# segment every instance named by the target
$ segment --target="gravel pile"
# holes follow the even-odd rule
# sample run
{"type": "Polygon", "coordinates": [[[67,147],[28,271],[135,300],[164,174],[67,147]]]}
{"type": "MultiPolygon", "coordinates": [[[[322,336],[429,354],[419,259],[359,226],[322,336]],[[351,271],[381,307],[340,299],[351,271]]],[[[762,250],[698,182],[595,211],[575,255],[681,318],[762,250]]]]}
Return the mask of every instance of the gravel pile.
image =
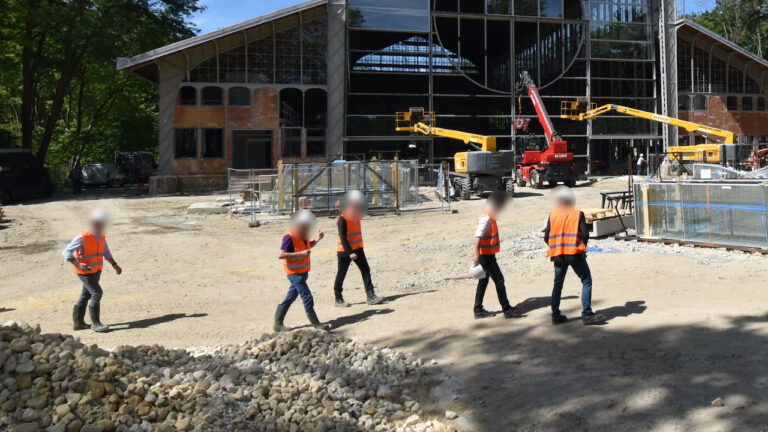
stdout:
{"type": "Polygon", "coordinates": [[[428,379],[420,361],[391,350],[362,345],[339,335],[305,330],[264,337],[244,344],[190,350],[165,348],[158,346],[120,347],[112,352],[85,345],[68,335],[44,334],[24,323],[9,322],[0,328],[0,430],[27,432],[42,430],[62,432],[137,431],[386,431],[441,432],[455,429],[436,420],[425,420],[414,391],[428,379]]]}

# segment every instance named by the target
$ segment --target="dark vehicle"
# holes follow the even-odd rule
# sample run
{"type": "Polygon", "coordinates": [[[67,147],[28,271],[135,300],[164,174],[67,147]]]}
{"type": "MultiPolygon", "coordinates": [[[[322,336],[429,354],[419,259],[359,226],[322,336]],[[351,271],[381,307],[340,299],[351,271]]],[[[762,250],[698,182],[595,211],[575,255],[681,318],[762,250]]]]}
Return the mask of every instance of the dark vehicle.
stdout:
{"type": "Polygon", "coordinates": [[[93,163],[85,165],[82,169],[83,179],[83,185],[86,187],[122,187],[125,182],[125,178],[120,172],[115,164],[109,163],[93,163]]]}
{"type": "Polygon", "coordinates": [[[0,202],[4,203],[29,198],[50,196],[53,191],[53,187],[48,169],[44,167],[30,151],[25,149],[0,149],[0,202]]]}
{"type": "Polygon", "coordinates": [[[137,184],[148,182],[150,177],[156,173],[157,169],[157,164],[152,153],[143,151],[136,152],[115,152],[115,162],[120,172],[125,178],[126,183],[137,184]]]}

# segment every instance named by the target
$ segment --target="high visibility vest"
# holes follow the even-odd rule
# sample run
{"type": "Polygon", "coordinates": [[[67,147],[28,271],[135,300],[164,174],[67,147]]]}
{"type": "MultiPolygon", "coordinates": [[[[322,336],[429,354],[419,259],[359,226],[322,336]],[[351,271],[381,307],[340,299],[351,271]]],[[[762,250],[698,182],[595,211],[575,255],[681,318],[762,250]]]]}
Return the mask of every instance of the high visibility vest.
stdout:
{"type": "Polygon", "coordinates": [[[500,242],[498,226],[496,221],[489,211],[484,210],[481,215],[487,215],[490,220],[490,230],[483,235],[480,239],[479,251],[481,255],[492,255],[498,253],[500,250],[500,242]]]}
{"type": "MultiPolygon", "coordinates": [[[[287,274],[302,274],[310,271],[311,268],[310,263],[310,257],[309,255],[305,257],[294,259],[284,259],[284,272],[287,274]]],[[[305,250],[309,250],[311,248],[309,240],[303,240],[291,233],[287,234],[291,236],[294,252],[301,252],[305,250]]]]}
{"type": "Polygon", "coordinates": [[[549,221],[550,228],[548,242],[549,248],[547,256],[554,257],[564,255],[575,255],[587,252],[587,248],[582,239],[579,229],[579,224],[581,211],[577,209],[568,209],[550,212],[549,221]]]}
{"type": "MultiPolygon", "coordinates": [[[[339,217],[339,221],[342,217],[346,222],[347,231],[346,238],[352,250],[362,249],[364,245],[362,233],[361,222],[360,220],[354,220],[347,217],[342,213],[339,217]]],[[[344,252],[341,235],[339,233],[337,243],[337,251],[344,252]]]]}
{"type": "Polygon", "coordinates": [[[81,233],[83,241],[82,254],[78,249],[73,253],[77,262],[86,264],[90,266],[90,271],[83,271],[76,267],[74,269],[74,273],[83,275],[96,273],[102,270],[103,264],[106,240],[104,235],[102,234],[98,240],[96,238],[91,232],[86,230],[81,233]]]}

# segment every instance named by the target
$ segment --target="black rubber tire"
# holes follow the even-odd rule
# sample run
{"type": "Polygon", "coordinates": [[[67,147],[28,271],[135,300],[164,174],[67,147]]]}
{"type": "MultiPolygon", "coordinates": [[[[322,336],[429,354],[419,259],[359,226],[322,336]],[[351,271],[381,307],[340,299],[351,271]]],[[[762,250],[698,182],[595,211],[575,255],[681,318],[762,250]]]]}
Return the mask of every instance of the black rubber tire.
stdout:
{"type": "Polygon", "coordinates": [[[531,187],[535,189],[539,189],[542,188],[542,184],[543,182],[542,180],[539,172],[533,169],[532,169],[530,173],[530,179],[531,187]]]}
{"type": "Polygon", "coordinates": [[[569,179],[564,182],[565,185],[571,188],[575,187],[576,183],[576,180],[574,179],[569,179]]]}
{"type": "Polygon", "coordinates": [[[470,200],[471,198],[472,193],[470,179],[465,177],[459,179],[459,181],[461,185],[461,190],[460,194],[459,194],[462,200],[470,200]]]}
{"type": "Polygon", "coordinates": [[[515,170],[515,174],[514,176],[516,181],[516,185],[519,187],[524,187],[526,186],[526,182],[523,178],[522,174],[522,170],[519,168],[515,170]]]}
{"type": "Polygon", "coordinates": [[[505,190],[507,194],[510,198],[514,197],[515,191],[515,180],[510,178],[505,181],[505,190]]]}

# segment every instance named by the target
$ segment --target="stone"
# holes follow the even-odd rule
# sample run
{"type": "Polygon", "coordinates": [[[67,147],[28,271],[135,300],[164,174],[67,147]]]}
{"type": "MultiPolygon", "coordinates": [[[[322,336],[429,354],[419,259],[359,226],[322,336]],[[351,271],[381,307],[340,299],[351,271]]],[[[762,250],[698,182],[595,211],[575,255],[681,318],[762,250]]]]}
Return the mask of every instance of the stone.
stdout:
{"type": "Polygon", "coordinates": [[[12,351],[17,352],[23,352],[28,351],[30,347],[30,341],[26,338],[18,338],[10,341],[9,347],[12,351]]]}
{"type": "Polygon", "coordinates": [[[446,410],[445,414],[445,418],[449,419],[450,420],[456,419],[458,416],[459,415],[455,412],[450,410],[446,410]]]}
{"type": "Polygon", "coordinates": [[[9,432],[35,432],[40,430],[39,425],[35,422],[27,422],[12,426],[9,432]]]}
{"type": "Polygon", "coordinates": [[[18,375],[16,378],[16,383],[18,388],[20,389],[24,389],[29,388],[32,384],[32,379],[31,375],[27,374],[21,374],[23,375],[18,375]]]}
{"type": "Polygon", "coordinates": [[[66,366],[61,366],[52,373],[51,379],[54,381],[60,381],[67,377],[69,373],[69,368],[66,366]]]}
{"type": "Polygon", "coordinates": [[[725,403],[723,399],[719,397],[718,397],[711,402],[711,406],[716,407],[721,407],[725,406],[725,403]]]}
{"type": "Polygon", "coordinates": [[[80,432],[104,432],[104,427],[100,425],[96,424],[92,424],[94,425],[85,425],[81,427],[80,432]]]}
{"type": "Polygon", "coordinates": [[[193,429],[188,418],[180,418],[175,422],[174,426],[177,430],[181,431],[185,431],[193,429]]]}
{"type": "Polygon", "coordinates": [[[54,411],[55,411],[55,414],[59,417],[63,417],[70,413],[71,411],[69,405],[65,404],[61,404],[56,407],[54,411]]]}
{"type": "Polygon", "coordinates": [[[421,419],[419,415],[413,414],[415,415],[412,415],[407,418],[406,419],[404,423],[405,426],[411,426],[417,424],[421,419]]]}
{"type": "Polygon", "coordinates": [[[41,415],[39,411],[31,408],[27,408],[22,411],[22,415],[21,418],[23,422],[32,422],[38,419],[41,415]]]}
{"type": "Polygon", "coordinates": [[[34,362],[30,360],[27,360],[20,363],[18,363],[15,369],[16,373],[23,374],[28,374],[34,371],[35,370],[35,366],[34,362]]]}
{"type": "Polygon", "coordinates": [[[45,407],[47,403],[47,398],[45,395],[43,395],[36,397],[27,400],[26,405],[30,408],[31,408],[39,410],[45,407]]]}

